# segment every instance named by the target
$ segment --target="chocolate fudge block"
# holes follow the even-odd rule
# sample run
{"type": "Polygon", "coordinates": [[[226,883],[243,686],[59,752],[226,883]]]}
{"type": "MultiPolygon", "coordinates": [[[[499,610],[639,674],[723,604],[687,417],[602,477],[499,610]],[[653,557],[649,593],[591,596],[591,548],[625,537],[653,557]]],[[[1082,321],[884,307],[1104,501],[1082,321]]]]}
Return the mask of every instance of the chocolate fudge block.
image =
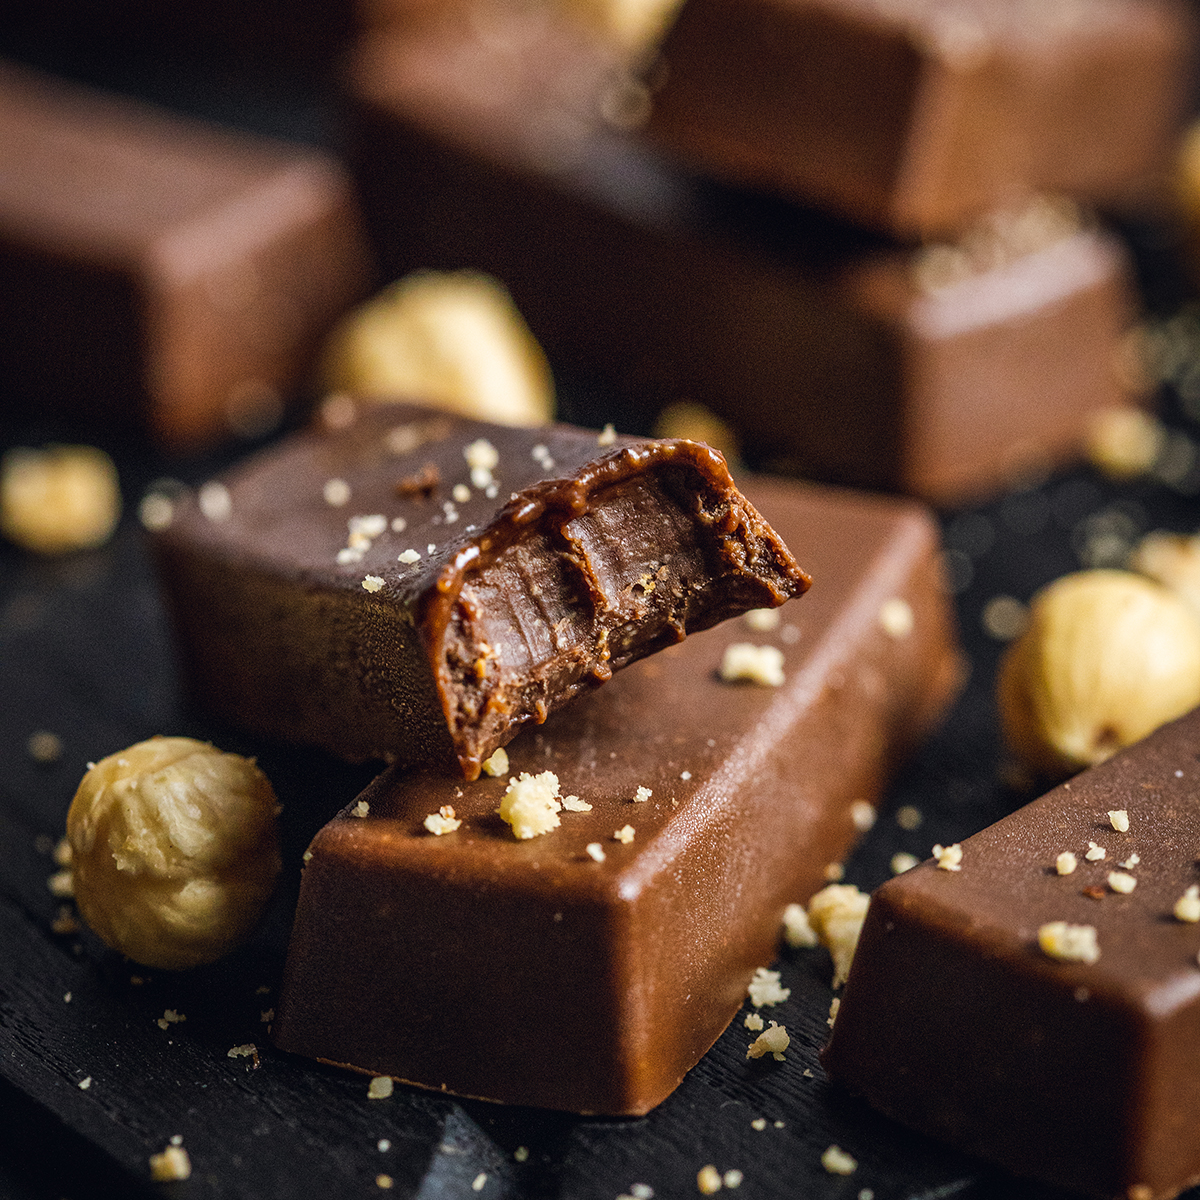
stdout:
{"type": "Polygon", "coordinates": [[[366,286],[366,254],[354,201],[340,167],[323,154],[215,129],[128,101],[48,79],[15,66],[0,65],[0,376],[10,402],[41,413],[58,411],[100,425],[115,420],[143,425],[170,449],[195,448],[272,412],[302,377],[317,339],[366,286]]]}
{"type": "Polygon", "coordinates": [[[936,529],[917,504],[758,480],[746,489],[779,530],[811,558],[817,580],[804,600],[783,606],[777,628],[733,620],[635,664],[603,688],[522,732],[508,747],[511,774],[555,772],[563,795],[577,795],[591,811],[563,811],[558,829],[519,841],[495,813],[509,779],[485,777],[471,784],[389,770],[313,839],[272,1036],[286,1050],[462,1095],[583,1112],[638,1115],[662,1101],[717,1038],[741,1005],[754,970],[775,958],[782,908],[823,886],[827,864],[839,861],[856,836],[851,805],[877,799],[900,760],[936,719],[956,685],[960,663],[941,579],[936,529]],[[749,642],[782,654],[780,685],[724,681],[718,674],[729,646],[749,642]],[[423,825],[446,805],[462,827],[438,837],[423,825]]]}
{"type": "MultiPolygon", "coordinates": [[[[524,13],[469,25],[449,21],[363,41],[351,70],[359,133],[356,165],[376,246],[393,275],[417,267],[480,268],[503,280],[541,343],[558,362],[625,387],[645,403],[647,429],[657,409],[680,399],[699,401],[737,429],[748,461],[781,472],[914,493],[946,504],[998,488],[1027,462],[1056,463],[1076,454],[1092,413],[1131,400],[1116,359],[1132,313],[1126,256],[1117,241],[1095,228],[1050,219],[1033,241],[974,234],[962,245],[914,251],[789,205],[687,176],[604,120],[629,100],[628,82],[595,45],[544,15],[524,13]],[[930,257],[968,265],[956,274],[928,271],[930,257]]],[[[984,222],[986,228],[1025,221],[1009,214],[984,222]]]]}
{"type": "Polygon", "coordinates": [[[173,523],[156,539],[163,579],[198,695],[214,711],[260,732],[319,745],[353,761],[382,757],[405,764],[457,762],[468,778],[524,724],[604,681],[632,661],[750,608],[775,606],[804,591],[810,581],[771,528],[737,490],[720,455],[695,441],[621,439],[560,425],[532,430],[490,425],[420,407],[368,406],[346,424],[296,435],[185,501],[173,523]]]}
{"type": "Polygon", "coordinates": [[[941,870],[930,861],[886,883],[874,894],[824,1061],[830,1075],[892,1117],[1016,1172],[1102,1197],[1159,1200],[1200,1179],[1200,950],[1200,904],[1180,900],[1197,894],[1200,835],[1200,716],[1197,710],[1107,762],[1089,770],[962,844],[961,871],[941,870]],[[1076,856],[1076,869],[1061,875],[1055,866],[1064,851],[1076,856]]]}
{"type": "Polygon", "coordinates": [[[1173,0],[975,0],[947,5],[929,0],[688,0],[662,46],[656,73],[666,81],[654,100],[648,133],[702,168],[740,183],[772,189],[893,233],[929,235],[954,231],[984,211],[1017,203],[1038,191],[1062,191],[1096,203],[1127,201],[1166,176],[1188,96],[1192,25],[1185,6],[1173,0]]]}

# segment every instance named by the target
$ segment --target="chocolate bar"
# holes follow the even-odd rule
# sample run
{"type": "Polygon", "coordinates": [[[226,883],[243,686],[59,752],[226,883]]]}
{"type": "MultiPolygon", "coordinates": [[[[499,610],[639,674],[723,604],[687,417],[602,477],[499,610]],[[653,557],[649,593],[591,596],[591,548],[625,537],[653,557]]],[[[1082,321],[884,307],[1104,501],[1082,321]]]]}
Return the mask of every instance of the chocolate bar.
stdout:
{"type": "Polygon", "coordinates": [[[508,746],[509,775],[465,785],[444,777],[386,772],[314,838],[309,854],[272,1037],[286,1050],[456,1094],[582,1112],[639,1115],[662,1101],[717,1038],[742,1003],[753,972],[775,958],[783,907],[817,890],[854,840],[856,802],[875,802],[899,762],[941,712],[959,677],[959,657],[941,579],[936,529],[919,505],[777,482],[755,481],[745,489],[790,541],[804,547],[818,575],[809,595],[778,610],[779,622],[733,620],[631,666],[609,684],[523,732],[508,746]],[[549,771],[591,811],[568,804],[550,833],[519,841],[495,813],[511,778],[549,771]],[[781,656],[779,685],[724,681],[719,672],[732,648],[749,642],[781,656]]]}
{"type": "MultiPolygon", "coordinates": [[[[415,266],[484,269],[505,283],[536,336],[560,365],[615,383],[639,398],[645,429],[659,409],[682,398],[702,403],[734,425],[751,465],[838,482],[902,490],[948,504],[1007,484],[1016,470],[1072,458],[1095,411],[1130,403],[1130,389],[1114,365],[1132,315],[1126,256],[1116,240],[1083,222],[1045,220],[1040,240],[1008,243],[990,234],[918,253],[793,206],[689,177],[605,121],[630,105],[629,82],[595,45],[544,14],[526,13],[467,24],[449,21],[362,41],[349,78],[357,106],[358,148],[354,157],[374,242],[391,275],[415,266]],[[967,269],[939,274],[948,259],[967,269]]],[[[1022,224],[1015,215],[984,224],[1022,224]]]]}
{"type": "Polygon", "coordinates": [[[99,426],[140,424],[171,449],[188,449],[268,422],[303,376],[318,338],[367,285],[366,252],[350,188],[338,165],[323,154],[213,128],[12,66],[0,66],[0,368],[10,403],[42,415],[55,412],[99,426]]]}
{"type": "Polygon", "coordinates": [[[947,5],[921,0],[688,0],[664,42],[653,74],[665,81],[653,100],[648,134],[707,171],[743,184],[764,187],[894,233],[925,236],[956,230],[986,211],[1019,203],[1035,192],[1061,191],[1095,203],[1127,202],[1166,176],[1187,100],[1192,26],[1186,7],[1171,0],[993,0],[947,5]]]}
{"type": "Polygon", "coordinates": [[[1161,1200],[1200,1178],[1200,938],[1198,888],[1200,710],[1182,718],[962,843],[960,870],[946,870],[930,861],[884,884],[873,896],[824,1061],[830,1075],[895,1119],[1025,1175],[1103,1197],[1161,1200]]]}
{"type": "Polygon", "coordinates": [[[352,761],[380,757],[405,764],[457,762],[468,778],[524,724],[604,681],[632,661],[750,608],[778,606],[810,582],[778,537],[736,488],[720,455],[699,442],[632,440],[562,426],[521,430],[399,405],[366,407],[332,428],[314,428],[258,456],[181,504],[174,520],[156,539],[161,572],[197,694],[213,711],[260,732],[324,747],[352,761]]]}

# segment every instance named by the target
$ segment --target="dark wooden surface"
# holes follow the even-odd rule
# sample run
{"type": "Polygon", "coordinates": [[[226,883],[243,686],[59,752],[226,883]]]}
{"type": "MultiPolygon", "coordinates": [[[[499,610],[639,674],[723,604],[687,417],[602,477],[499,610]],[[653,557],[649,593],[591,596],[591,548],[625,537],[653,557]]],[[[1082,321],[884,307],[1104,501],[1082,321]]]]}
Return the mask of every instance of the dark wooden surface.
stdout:
{"type": "MultiPolygon", "coordinates": [[[[209,459],[167,460],[145,445],[86,431],[116,456],[128,511],[114,542],[98,551],[46,562],[0,545],[0,1195],[26,1200],[117,1194],[227,1198],[355,1196],[612,1199],[643,1182],[659,1197],[697,1196],[696,1173],[706,1164],[745,1173],[738,1196],[850,1199],[870,1188],[876,1200],[1025,1200],[1056,1197],[894,1126],[825,1083],[816,1058],[831,997],[829,960],[824,950],[785,952],[778,965],[792,997],[772,1013],[793,1035],[786,1062],[745,1060],[746,1033],[736,1023],[662,1107],[638,1120],[601,1120],[470,1103],[399,1087],[387,1101],[368,1101],[365,1080],[273,1052],[261,1017],[273,1003],[304,846],[326,817],[354,796],[371,775],[320,755],[254,742],[189,712],[178,692],[170,641],[133,510],[151,481],[167,475],[195,484],[250,447],[235,447],[209,459]],[[45,884],[70,799],[88,761],[158,732],[188,733],[258,757],[284,801],[285,884],[255,942],[216,967],[176,976],[132,968],[86,935],[51,931],[59,905],[45,884]],[[187,1183],[153,1186],[147,1159],[179,1134],[195,1169],[187,1183]],[[27,752],[28,737],[40,729],[56,733],[64,745],[59,761],[39,765],[27,752]],[[819,1156],[833,1142],[853,1153],[860,1166],[849,1179],[826,1174],[819,1156]],[[259,1048],[258,1066],[227,1051],[249,1041],[259,1048]],[[185,1014],[187,1021],[158,1028],[166,1008],[185,1014]],[[395,1181],[389,1194],[375,1183],[382,1172],[395,1181]]],[[[973,674],[946,724],[897,781],[877,824],[848,864],[847,879],[869,888],[885,878],[896,850],[927,856],[931,844],[964,838],[1024,801],[1003,783],[991,690],[1001,644],[983,631],[982,611],[997,594],[1027,600],[1037,587],[1073,567],[1097,519],[1131,536],[1157,527],[1193,531],[1200,522],[1200,469],[1178,479],[1115,487],[1086,469],[1042,481],[980,508],[942,515],[960,586],[956,599],[973,674]],[[902,829],[894,817],[900,805],[916,805],[925,817],[919,829],[902,829]]],[[[249,127],[319,142],[332,138],[328,106],[310,80],[231,82],[200,65],[96,52],[10,23],[7,49],[31,60],[249,127]]],[[[1149,296],[1160,312],[1175,310],[1188,293],[1171,240],[1149,226],[1130,229],[1149,296]]],[[[595,425],[609,419],[637,432],[636,405],[563,379],[563,415],[595,425]]],[[[6,416],[0,395],[2,446],[79,438],[81,431],[6,416]]],[[[1191,444],[1200,433],[1169,395],[1174,426],[1191,444]]]]}

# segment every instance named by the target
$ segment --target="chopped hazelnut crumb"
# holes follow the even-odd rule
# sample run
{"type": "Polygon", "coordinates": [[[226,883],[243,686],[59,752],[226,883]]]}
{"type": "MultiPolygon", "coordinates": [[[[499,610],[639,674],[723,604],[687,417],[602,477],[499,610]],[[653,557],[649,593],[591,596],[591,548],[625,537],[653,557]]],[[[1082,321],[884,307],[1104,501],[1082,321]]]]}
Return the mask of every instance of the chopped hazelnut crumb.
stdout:
{"type": "Polygon", "coordinates": [[[879,625],[887,635],[898,641],[910,635],[915,625],[915,617],[910,604],[901,597],[893,597],[884,602],[879,611],[878,616],[879,625]]]}
{"type": "Polygon", "coordinates": [[[917,856],[908,852],[901,851],[893,855],[890,861],[890,869],[894,875],[902,874],[918,865],[920,861],[917,856]]]}
{"type": "Polygon", "coordinates": [[[489,441],[481,438],[464,448],[464,454],[469,468],[472,485],[480,489],[486,489],[495,482],[492,473],[499,461],[499,453],[489,441]]]}
{"type": "Polygon", "coordinates": [[[1089,841],[1088,845],[1089,847],[1084,857],[1090,862],[1101,861],[1106,857],[1106,850],[1102,847],[1098,846],[1094,841],[1089,841]]]}
{"type": "Polygon", "coordinates": [[[0,460],[0,531],[18,545],[38,553],[53,555],[100,546],[109,539],[120,518],[121,498],[116,468],[106,453],[91,446],[58,446],[42,449],[18,448],[9,451],[0,460]]]}
{"type": "Polygon", "coordinates": [[[1125,860],[1117,864],[1125,870],[1131,870],[1139,864],[1141,860],[1139,854],[1133,853],[1125,860]]]}
{"type": "Polygon", "coordinates": [[[439,809],[438,813],[426,815],[423,823],[424,827],[429,833],[440,836],[457,830],[462,824],[461,819],[456,818],[454,807],[445,804],[439,809]]]}
{"type": "Polygon", "coordinates": [[[600,843],[596,842],[591,842],[585,847],[587,855],[598,863],[603,863],[606,859],[606,855],[604,850],[600,843]]]}
{"type": "Polygon", "coordinates": [[[861,892],[853,885],[832,884],[817,892],[810,901],[808,911],[809,919],[821,942],[830,949],[834,967],[833,988],[839,987],[847,977],[869,902],[869,895],[861,892]]]}
{"type": "Polygon", "coordinates": [[[853,1173],[857,1168],[857,1161],[849,1154],[833,1143],[824,1151],[821,1157],[822,1166],[828,1173],[847,1176],[853,1173]]]}
{"type": "Polygon", "coordinates": [[[522,1163],[528,1160],[529,1156],[529,1151],[527,1147],[522,1145],[517,1147],[514,1151],[513,1156],[515,1161],[522,1163]]]}
{"type": "Polygon", "coordinates": [[[1129,894],[1137,887],[1137,881],[1135,877],[1127,873],[1113,871],[1107,877],[1107,882],[1113,891],[1123,894],[1129,894]]]}
{"type": "Polygon", "coordinates": [[[648,801],[652,795],[652,789],[644,786],[639,786],[636,791],[632,801],[636,803],[643,803],[648,801]]]}
{"type": "Polygon", "coordinates": [[[187,1020],[186,1015],[171,1009],[164,1010],[163,1016],[156,1021],[160,1029],[165,1030],[172,1024],[176,1024],[181,1023],[187,1020]]]}
{"type": "Polygon", "coordinates": [[[611,423],[607,423],[597,437],[597,444],[603,446],[609,446],[615,444],[617,436],[615,426],[611,423]]]}
{"type": "Polygon", "coordinates": [[[790,903],[785,908],[783,915],[784,940],[791,948],[813,947],[818,944],[818,938],[810,923],[808,915],[803,906],[797,903],[790,903]]]}
{"type": "Polygon", "coordinates": [[[895,816],[895,820],[898,826],[907,831],[914,831],[920,827],[923,822],[923,815],[919,809],[911,805],[904,805],[897,809],[895,816]]]}
{"type": "Polygon", "coordinates": [[[731,1169],[724,1172],[723,1179],[724,1186],[728,1189],[734,1189],[739,1188],[744,1179],[744,1173],[737,1169],[731,1169]]]}
{"type": "Polygon", "coordinates": [[[844,877],[845,873],[845,869],[843,864],[839,862],[834,862],[826,865],[823,871],[823,875],[827,882],[832,883],[840,883],[844,877]]]}
{"type": "Polygon", "coordinates": [[[154,490],[147,493],[139,503],[138,517],[143,527],[152,532],[166,530],[175,520],[175,503],[172,497],[160,491],[154,490]]]}
{"type": "Polygon", "coordinates": [[[762,1117],[757,1117],[751,1123],[751,1127],[756,1131],[764,1131],[767,1127],[768,1121],[762,1117]]]}
{"type": "Polygon", "coordinates": [[[631,825],[627,824],[620,829],[614,832],[613,839],[625,845],[631,844],[635,837],[635,830],[631,825]]]}
{"type": "Polygon", "coordinates": [[[375,1182],[378,1188],[385,1190],[393,1188],[393,1178],[389,1175],[385,1173],[381,1173],[376,1176],[375,1182]]]}
{"type": "Polygon", "coordinates": [[[509,770],[509,758],[505,749],[501,746],[491,754],[482,764],[483,771],[488,775],[494,777],[499,777],[507,774],[509,770]]]}
{"type": "Polygon", "coordinates": [[[369,814],[369,803],[364,800],[359,800],[350,810],[350,816],[358,818],[366,818],[369,814]]]}
{"type": "Polygon", "coordinates": [[[1038,931],[1038,945],[1047,956],[1062,961],[1075,961],[1091,964],[1096,962],[1100,955],[1095,926],[1088,925],[1072,925],[1062,920],[1043,924],[1038,931]]]}
{"type": "Polygon", "coordinates": [[[379,1075],[372,1078],[369,1083],[367,1093],[368,1099],[386,1099],[393,1095],[394,1087],[394,1080],[388,1075],[379,1075]]]}
{"type": "Polygon", "coordinates": [[[791,1042],[785,1027],[772,1020],[766,1030],[760,1034],[747,1049],[747,1058],[760,1058],[769,1053],[778,1061],[784,1061],[784,1052],[791,1042]]]}
{"type": "Polygon", "coordinates": [[[260,1064],[259,1054],[256,1045],[252,1043],[245,1043],[231,1048],[227,1053],[227,1057],[232,1058],[239,1058],[246,1057],[251,1059],[253,1068],[258,1068],[260,1064]]]}
{"type": "Polygon", "coordinates": [[[61,739],[54,733],[42,730],[32,733],[27,742],[27,752],[34,761],[44,764],[52,763],[58,760],[61,756],[63,748],[61,739]]]}
{"type": "Polygon", "coordinates": [[[421,557],[420,553],[414,548],[409,548],[399,554],[397,558],[398,562],[405,565],[410,565],[419,561],[421,557]]]}
{"type": "Polygon", "coordinates": [[[68,935],[78,932],[80,928],[79,920],[69,906],[61,906],[51,925],[52,932],[58,935],[68,935]]]}
{"type": "Polygon", "coordinates": [[[534,776],[524,772],[510,782],[500,805],[499,814],[512,828],[516,837],[522,840],[545,834],[560,825],[559,812],[562,806],[559,797],[559,780],[553,772],[547,771],[534,776]]]}
{"type": "Polygon", "coordinates": [[[1078,863],[1076,856],[1070,851],[1063,851],[1056,857],[1055,868],[1058,875],[1063,876],[1071,874],[1076,870],[1078,863]]]}
{"type": "Polygon", "coordinates": [[[713,1195],[722,1188],[722,1178],[715,1166],[710,1164],[703,1167],[697,1174],[697,1188],[702,1195],[713,1195]]]}
{"type": "Polygon", "coordinates": [[[841,999],[835,996],[831,1001],[829,1012],[826,1022],[828,1026],[832,1028],[836,1020],[837,1015],[840,1008],[841,999]]]}
{"type": "Polygon", "coordinates": [[[562,798],[562,806],[564,811],[573,812],[587,812],[592,811],[593,806],[574,795],[569,795],[562,798]]]}
{"type": "Polygon", "coordinates": [[[151,1156],[149,1162],[152,1180],[156,1182],[166,1182],[186,1180],[191,1176],[191,1164],[187,1151],[178,1145],[169,1145],[160,1153],[151,1156]]]}
{"type": "Polygon", "coordinates": [[[876,820],[876,810],[874,806],[865,800],[857,800],[851,804],[850,809],[851,820],[858,831],[865,833],[872,829],[876,820]]]}
{"type": "Polygon", "coordinates": [[[771,1006],[786,1001],[790,995],[790,989],[782,987],[780,981],[781,973],[760,967],[755,970],[753,978],[748,986],[748,997],[756,1008],[766,1005],[771,1006]]]}
{"type": "Polygon", "coordinates": [[[340,478],[330,478],[323,486],[323,498],[330,507],[343,507],[348,504],[351,497],[351,490],[347,481],[340,478]]]}
{"type": "Polygon", "coordinates": [[[756,1032],[764,1030],[764,1021],[761,1015],[756,1012],[748,1012],[745,1017],[743,1024],[746,1029],[756,1032]]]}
{"type": "Polygon", "coordinates": [[[372,593],[380,591],[384,585],[384,581],[381,576],[367,574],[362,581],[362,586],[364,590],[372,593]]]}
{"type": "Polygon", "coordinates": [[[748,681],[759,685],[777,687],[785,683],[783,653],[776,647],[767,645],[759,646],[749,643],[733,643],[726,648],[719,672],[721,679],[726,682],[748,681]]]}
{"type": "Polygon", "coordinates": [[[474,1179],[471,1186],[473,1191],[478,1192],[482,1191],[487,1182],[488,1176],[486,1172],[480,1172],[474,1179]]]}
{"type": "Polygon", "coordinates": [[[1193,884],[1188,887],[1180,898],[1176,902],[1173,909],[1173,913],[1177,920],[1190,923],[1200,922],[1200,885],[1193,884]]]}
{"type": "Polygon", "coordinates": [[[227,520],[232,514],[232,498],[227,488],[221,482],[209,481],[200,488],[197,497],[198,505],[203,515],[210,521],[217,523],[227,520]]]}
{"type": "Polygon", "coordinates": [[[71,898],[74,894],[74,878],[71,870],[67,869],[55,873],[48,877],[47,886],[52,895],[61,898],[71,898]]]}
{"type": "Polygon", "coordinates": [[[459,504],[465,504],[471,499],[471,493],[470,489],[466,484],[458,483],[452,489],[452,496],[454,501],[459,504]]]}
{"type": "Polygon", "coordinates": [[[1128,832],[1130,825],[1128,813],[1126,810],[1112,810],[1107,814],[1113,829],[1119,832],[1128,832]]]}
{"type": "Polygon", "coordinates": [[[756,632],[764,633],[773,631],[779,627],[781,620],[781,615],[778,609],[766,608],[748,610],[742,617],[749,628],[756,632]]]}
{"type": "Polygon", "coordinates": [[[957,843],[944,847],[939,844],[934,846],[932,852],[937,861],[937,868],[948,871],[960,871],[963,855],[962,846],[957,843]]]}

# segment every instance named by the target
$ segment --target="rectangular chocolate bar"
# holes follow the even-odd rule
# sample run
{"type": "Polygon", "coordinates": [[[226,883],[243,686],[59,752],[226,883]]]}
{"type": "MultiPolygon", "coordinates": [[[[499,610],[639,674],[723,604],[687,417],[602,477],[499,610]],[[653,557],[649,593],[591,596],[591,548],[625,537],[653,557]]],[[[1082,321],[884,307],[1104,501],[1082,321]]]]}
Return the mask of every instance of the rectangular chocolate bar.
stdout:
{"type": "Polygon", "coordinates": [[[751,465],[839,482],[903,490],[947,504],[1003,486],[1019,468],[1065,461],[1077,453],[1093,413],[1130,402],[1130,386],[1115,365],[1133,314],[1126,256],[1114,238],[1062,215],[1066,208],[1046,200],[1021,214],[993,217],[963,243],[914,251],[858,232],[821,215],[689,177],[605,120],[636,107],[639,94],[595,45],[542,14],[527,12],[469,24],[450,21],[363,40],[350,73],[358,111],[357,167],[373,237],[390,274],[418,266],[478,268],[503,280],[539,340],[559,362],[627,388],[641,402],[646,429],[661,406],[683,399],[701,402],[735,427],[751,465]]]}
{"type": "Polygon", "coordinates": [[[1160,182],[1168,172],[1189,93],[1192,26],[1186,7],[1175,0],[979,0],[951,5],[911,0],[686,0],[650,74],[665,81],[654,99],[648,129],[651,136],[718,177],[775,190],[895,234],[928,236],[954,231],[986,211],[1019,203],[1038,191],[1062,191],[1094,203],[1126,201],[1160,182]]]}
{"type": "Polygon", "coordinates": [[[215,713],[263,733],[319,745],[353,761],[381,757],[407,765],[457,762],[467,778],[518,730],[642,656],[753,607],[774,607],[805,590],[809,581],[781,540],[738,491],[720,455],[695,441],[623,439],[564,426],[519,430],[403,405],[352,406],[337,425],[297,434],[178,503],[174,520],[156,538],[162,578],[196,692],[215,713]]]}
{"type": "Polygon", "coordinates": [[[146,427],[168,448],[187,449],[278,417],[283,401],[302,378],[318,338],[367,285],[366,254],[353,197],[339,166],[321,153],[224,131],[0,63],[0,373],[9,403],[37,413],[65,413],[100,427],[114,421],[146,427]]]}
{"type": "Polygon", "coordinates": [[[961,870],[944,870],[930,861],[884,884],[873,896],[824,1062],[831,1076],[895,1119],[1025,1175],[1102,1197],[1163,1200],[1200,1179],[1200,944],[1197,850],[1200,845],[1200,711],[1190,714],[962,843],[961,870]]]}
{"type": "Polygon", "coordinates": [[[389,770],[313,839],[272,1036],[286,1050],[456,1094],[587,1113],[643,1114],[664,1099],[718,1037],[743,1001],[754,970],[775,958],[783,908],[819,888],[855,838],[854,802],[875,802],[900,761],[939,715],[958,682],[960,663],[941,577],[936,527],[917,504],[757,480],[746,490],[788,539],[803,546],[817,573],[811,593],[779,610],[780,623],[736,619],[647,658],[508,745],[510,775],[471,783],[389,770]],[[577,796],[591,811],[568,804],[550,833],[520,841],[496,813],[511,778],[554,772],[563,796],[577,796]],[[760,645],[783,668],[774,683],[725,680],[721,668],[738,644],[760,645]]]}

